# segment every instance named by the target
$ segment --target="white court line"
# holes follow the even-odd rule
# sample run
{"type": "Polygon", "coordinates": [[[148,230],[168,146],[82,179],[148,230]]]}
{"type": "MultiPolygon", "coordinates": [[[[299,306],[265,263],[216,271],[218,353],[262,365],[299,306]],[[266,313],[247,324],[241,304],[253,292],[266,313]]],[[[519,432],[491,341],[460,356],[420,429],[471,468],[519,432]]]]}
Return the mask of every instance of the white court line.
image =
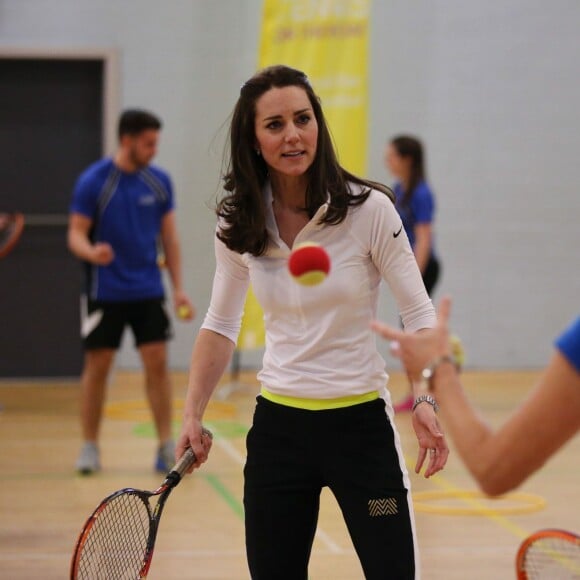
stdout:
{"type": "Polygon", "coordinates": [[[350,550],[344,550],[333,541],[328,534],[321,529],[318,526],[315,535],[315,537],[319,539],[322,543],[326,545],[327,549],[331,552],[335,554],[345,554],[350,552],[350,550]]]}
{"type": "MultiPolygon", "coordinates": [[[[219,437],[215,441],[225,453],[237,463],[243,467],[245,460],[243,456],[231,442],[223,437],[219,437]]],[[[332,553],[337,554],[344,554],[349,552],[348,550],[344,550],[336,543],[332,540],[330,536],[319,527],[317,527],[315,537],[324,544],[327,549],[332,553]]],[[[217,435],[219,430],[214,429],[217,435]]]]}
{"type": "MultiPolygon", "coordinates": [[[[244,458],[230,441],[226,439],[222,436],[221,436],[215,440],[214,439],[214,443],[217,443],[225,452],[228,456],[241,466],[243,467],[245,462],[244,458]]],[[[213,430],[218,434],[219,432],[214,428],[213,430]]]]}

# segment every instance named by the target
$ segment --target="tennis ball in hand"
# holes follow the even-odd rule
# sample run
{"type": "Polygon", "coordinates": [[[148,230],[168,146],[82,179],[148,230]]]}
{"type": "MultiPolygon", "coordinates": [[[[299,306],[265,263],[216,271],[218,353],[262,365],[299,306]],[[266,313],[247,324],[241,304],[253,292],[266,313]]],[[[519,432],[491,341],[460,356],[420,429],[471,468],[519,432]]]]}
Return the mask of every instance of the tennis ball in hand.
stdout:
{"type": "Polygon", "coordinates": [[[299,283],[306,286],[314,286],[320,284],[326,277],[330,270],[330,259],[328,254],[324,248],[315,243],[310,242],[306,242],[296,246],[290,255],[288,262],[288,266],[290,273],[294,279],[299,283]]]}
{"type": "Polygon", "coordinates": [[[460,369],[464,366],[466,357],[464,348],[461,339],[456,335],[452,334],[449,338],[452,354],[458,367],[460,369]]]}
{"type": "Polygon", "coordinates": [[[186,305],[181,305],[178,309],[178,314],[179,318],[184,319],[188,319],[191,315],[191,309],[186,305]]]}

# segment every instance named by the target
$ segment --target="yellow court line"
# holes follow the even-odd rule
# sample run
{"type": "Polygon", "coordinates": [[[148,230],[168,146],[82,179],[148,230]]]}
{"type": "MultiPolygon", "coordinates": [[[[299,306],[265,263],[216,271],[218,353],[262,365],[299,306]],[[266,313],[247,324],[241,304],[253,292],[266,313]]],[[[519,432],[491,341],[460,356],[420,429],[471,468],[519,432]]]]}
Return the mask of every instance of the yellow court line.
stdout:
{"type": "MultiPolygon", "coordinates": [[[[151,419],[151,413],[148,402],[144,399],[138,399],[111,401],[105,405],[104,413],[107,418],[118,420],[135,421],[143,422],[151,419]]],[[[206,410],[206,418],[209,420],[227,420],[235,417],[237,412],[234,404],[228,402],[212,400],[209,403],[206,410]]],[[[184,399],[175,399],[172,401],[173,407],[173,412],[176,420],[180,420],[183,412],[184,404],[184,399]]]]}
{"type": "MultiPolygon", "coordinates": [[[[457,498],[478,509],[478,514],[492,521],[507,531],[519,538],[524,540],[531,533],[502,515],[496,510],[489,508],[482,502],[475,499],[456,486],[439,473],[431,481],[440,488],[453,493],[457,498]]],[[[509,499],[509,495],[498,498],[504,497],[509,499]]],[[[407,457],[406,459],[407,463],[410,464],[407,457]]]]}

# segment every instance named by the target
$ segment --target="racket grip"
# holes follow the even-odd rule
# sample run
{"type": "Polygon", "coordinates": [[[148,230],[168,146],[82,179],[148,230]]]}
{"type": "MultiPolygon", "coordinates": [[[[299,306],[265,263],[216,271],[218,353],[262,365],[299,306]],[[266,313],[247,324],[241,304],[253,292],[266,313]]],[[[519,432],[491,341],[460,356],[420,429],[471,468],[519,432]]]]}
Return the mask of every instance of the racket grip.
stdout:
{"type": "Polygon", "coordinates": [[[196,456],[192,449],[189,446],[184,453],[175,465],[171,471],[176,472],[179,476],[180,479],[183,475],[196,460],[196,456]]]}

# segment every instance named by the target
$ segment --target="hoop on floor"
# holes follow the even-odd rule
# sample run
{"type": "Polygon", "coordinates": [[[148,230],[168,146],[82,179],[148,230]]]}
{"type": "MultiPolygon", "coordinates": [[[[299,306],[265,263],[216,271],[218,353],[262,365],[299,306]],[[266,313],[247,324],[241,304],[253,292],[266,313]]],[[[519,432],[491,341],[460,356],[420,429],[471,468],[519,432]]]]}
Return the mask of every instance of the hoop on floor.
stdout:
{"type": "Polygon", "coordinates": [[[466,490],[434,490],[413,493],[414,510],[418,512],[445,515],[515,515],[532,513],[543,510],[547,502],[541,497],[533,494],[515,492],[506,494],[498,498],[491,498],[480,491],[466,490]],[[441,500],[444,499],[453,499],[462,500],[469,505],[462,506],[440,505],[428,503],[433,500],[441,500]],[[492,502],[498,507],[491,507],[481,504],[481,500],[492,502]],[[511,502],[515,503],[520,505],[512,505],[511,502]],[[507,506],[505,502],[510,502],[507,506]]]}

